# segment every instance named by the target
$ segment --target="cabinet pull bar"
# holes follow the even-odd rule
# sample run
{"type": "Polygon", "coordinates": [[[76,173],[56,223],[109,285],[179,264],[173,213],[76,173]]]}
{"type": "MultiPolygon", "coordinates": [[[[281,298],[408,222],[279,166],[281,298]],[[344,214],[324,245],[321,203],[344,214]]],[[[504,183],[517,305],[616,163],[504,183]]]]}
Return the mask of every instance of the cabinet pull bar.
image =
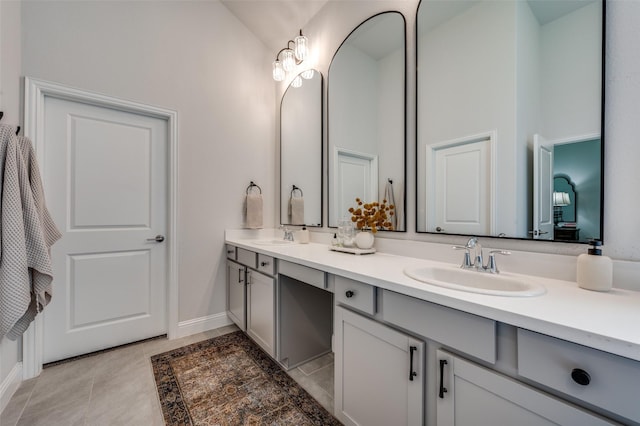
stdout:
{"type": "Polygon", "coordinates": [[[238,283],[243,283],[244,281],[242,277],[242,272],[244,272],[240,269],[238,269],[238,283]]]}
{"type": "Polygon", "coordinates": [[[414,352],[418,350],[416,346],[410,346],[410,363],[409,380],[413,382],[415,376],[417,376],[417,372],[414,371],[414,365],[413,367],[414,357],[414,352]]]}
{"type": "Polygon", "coordinates": [[[443,399],[444,397],[444,393],[448,392],[447,391],[443,384],[444,368],[444,366],[448,364],[447,360],[444,360],[444,359],[439,361],[440,371],[440,377],[439,394],[439,398],[443,399]]]}

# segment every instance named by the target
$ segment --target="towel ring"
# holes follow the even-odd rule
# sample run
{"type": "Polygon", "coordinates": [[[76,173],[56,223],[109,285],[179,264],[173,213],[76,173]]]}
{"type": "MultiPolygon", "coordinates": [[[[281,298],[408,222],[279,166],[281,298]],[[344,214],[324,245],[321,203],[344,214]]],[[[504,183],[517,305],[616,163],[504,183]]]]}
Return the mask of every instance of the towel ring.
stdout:
{"type": "Polygon", "coordinates": [[[295,191],[298,191],[300,193],[300,197],[303,197],[303,192],[300,188],[295,185],[293,185],[292,188],[290,195],[290,198],[293,198],[295,191]]]}
{"type": "Polygon", "coordinates": [[[251,181],[249,186],[248,186],[246,190],[246,192],[247,196],[252,189],[252,188],[256,188],[258,189],[260,194],[262,194],[262,190],[261,190],[260,186],[259,186],[252,181],[251,181]]]}

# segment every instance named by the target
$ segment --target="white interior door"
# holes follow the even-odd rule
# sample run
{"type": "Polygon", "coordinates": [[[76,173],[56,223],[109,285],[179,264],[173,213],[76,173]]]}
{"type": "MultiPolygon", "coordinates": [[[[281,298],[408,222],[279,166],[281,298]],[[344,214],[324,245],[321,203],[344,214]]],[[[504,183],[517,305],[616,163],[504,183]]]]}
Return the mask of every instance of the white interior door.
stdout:
{"type": "Polygon", "coordinates": [[[337,221],[345,217],[350,217],[348,210],[349,207],[355,207],[355,197],[361,198],[365,202],[377,201],[378,197],[378,163],[377,156],[349,151],[340,149],[336,149],[334,165],[336,164],[334,189],[336,189],[333,206],[334,212],[331,216],[330,225],[337,226],[337,221]]]}
{"type": "Polygon", "coordinates": [[[427,163],[431,172],[428,177],[427,186],[430,190],[427,197],[427,207],[428,217],[427,228],[429,232],[441,232],[474,235],[488,235],[492,234],[493,184],[492,138],[488,136],[479,138],[475,137],[427,147],[427,163]]]}
{"type": "Polygon", "coordinates": [[[552,201],[553,187],[553,145],[549,144],[540,134],[534,134],[534,157],[533,219],[533,228],[531,232],[534,239],[552,240],[554,236],[553,207],[552,201]]]}
{"type": "Polygon", "coordinates": [[[165,243],[154,239],[157,235],[164,236],[167,228],[167,120],[54,97],[46,97],[44,103],[44,140],[43,170],[49,208],[64,237],[52,249],[54,276],[52,301],[44,312],[44,363],[166,333],[166,313],[167,251],[165,243]]]}

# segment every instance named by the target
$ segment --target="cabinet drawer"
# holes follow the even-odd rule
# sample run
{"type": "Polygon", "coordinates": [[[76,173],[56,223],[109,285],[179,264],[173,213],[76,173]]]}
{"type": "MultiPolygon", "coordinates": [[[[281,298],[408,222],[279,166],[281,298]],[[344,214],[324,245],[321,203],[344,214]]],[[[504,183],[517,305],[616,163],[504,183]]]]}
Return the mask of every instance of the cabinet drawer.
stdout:
{"type": "Polygon", "coordinates": [[[247,266],[252,268],[256,268],[256,257],[257,257],[256,253],[239,247],[236,250],[236,260],[240,263],[247,266]]]}
{"type": "Polygon", "coordinates": [[[257,265],[257,270],[263,273],[270,275],[275,275],[275,261],[273,257],[262,254],[258,254],[257,265]]]}
{"type": "Polygon", "coordinates": [[[371,315],[374,315],[376,311],[376,287],[350,279],[338,276],[335,276],[335,291],[334,291],[336,303],[350,307],[371,315]]]}
{"type": "Polygon", "coordinates": [[[225,244],[226,256],[227,258],[232,260],[236,260],[236,247],[232,245],[228,244],[225,244]]]}
{"type": "Polygon", "coordinates": [[[382,290],[380,304],[383,320],[423,336],[492,364],[496,362],[497,354],[496,321],[425,301],[386,290],[382,290]]]}
{"type": "Polygon", "coordinates": [[[322,289],[326,289],[326,285],[325,272],[301,265],[281,260],[279,262],[278,273],[298,280],[305,283],[322,289]]]}
{"type": "Polygon", "coordinates": [[[537,333],[518,328],[518,374],[522,376],[571,396],[640,423],[640,410],[638,406],[638,396],[640,392],[640,362],[537,333]],[[582,370],[587,376],[575,370],[582,370]],[[586,383],[581,385],[576,380],[586,383]]]}

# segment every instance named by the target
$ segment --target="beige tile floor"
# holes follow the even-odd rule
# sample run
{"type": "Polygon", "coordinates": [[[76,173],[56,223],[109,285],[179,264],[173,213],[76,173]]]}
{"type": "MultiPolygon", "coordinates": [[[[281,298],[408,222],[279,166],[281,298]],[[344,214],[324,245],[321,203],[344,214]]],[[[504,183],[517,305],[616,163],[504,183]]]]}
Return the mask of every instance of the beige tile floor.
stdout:
{"type": "MultiPolygon", "coordinates": [[[[0,416],[0,426],[73,426],[77,425],[152,426],[164,424],[155,386],[150,360],[150,356],[237,330],[234,325],[175,340],[158,339],[132,344],[127,346],[44,369],[39,377],[23,382],[0,416]]],[[[329,411],[333,411],[333,356],[329,354],[292,370],[288,373],[329,411]]]]}

